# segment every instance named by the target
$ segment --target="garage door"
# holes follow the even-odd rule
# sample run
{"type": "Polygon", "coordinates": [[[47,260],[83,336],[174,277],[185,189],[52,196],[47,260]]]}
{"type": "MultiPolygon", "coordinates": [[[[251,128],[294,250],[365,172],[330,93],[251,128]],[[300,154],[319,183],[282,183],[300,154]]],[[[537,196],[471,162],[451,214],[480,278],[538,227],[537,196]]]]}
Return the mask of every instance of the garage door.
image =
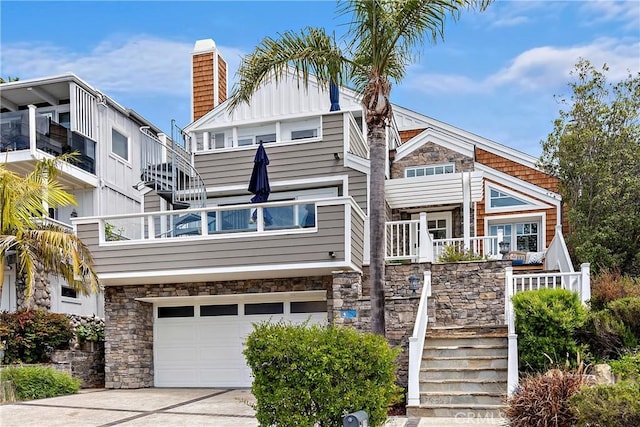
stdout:
{"type": "Polygon", "coordinates": [[[246,336],[253,330],[252,323],[268,321],[275,322],[282,320],[300,323],[308,320],[312,323],[327,324],[326,301],[317,297],[292,293],[287,298],[281,297],[274,301],[274,293],[262,298],[251,295],[229,297],[217,300],[206,297],[202,300],[194,303],[177,305],[177,300],[167,300],[166,305],[156,304],[155,309],[154,334],[154,367],[155,387],[249,387],[251,383],[251,370],[246,364],[242,351],[246,336]]]}

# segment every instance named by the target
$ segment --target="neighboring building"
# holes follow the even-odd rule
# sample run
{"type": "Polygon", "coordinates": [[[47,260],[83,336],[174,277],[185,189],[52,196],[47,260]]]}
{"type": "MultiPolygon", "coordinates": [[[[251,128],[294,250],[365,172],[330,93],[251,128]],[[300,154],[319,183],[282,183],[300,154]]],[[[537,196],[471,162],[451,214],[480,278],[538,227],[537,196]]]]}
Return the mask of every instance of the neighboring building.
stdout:
{"type": "MultiPolygon", "coordinates": [[[[19,173],[28,173],[39,160],[74,151],[79,153],[77,164],[64,164],[60,166],[59,180],[75,198],[79,205],[49,209],[50,220],[71,230],[70,218],[139,212],[143,194],[135,187],[140,181],[141,159],[141,144],[145,138],[138,129],[142,126],[149,126],[157,133],[161,132],[133,111],[123,107],[73,74],[11,82],[0,85],[0,153],[8,168],[19,173]]],[[[56,312],[103,316],[103,303],[101,294],[86,297],[78,295],[60,278],[38,275],[36,302],[56,312]]],[[[5,277],[0,310],[15,310],[18,304],[15,283],[16,267],[10,264],[5,277]]]]}
{"type": "MultiPolygon", "coordinates": [[[[254,322],[279,319],[355,325],[366,330],[369,321],[368,264],[369,159],[362,109],[355,93],[343,88],[340,93],[340,110],[330,112],[329,94],[311,80],[308,91],[291,78],[263,85],[250,102],[229,113],[226,102],[226,66],[212,41],[197,41],[193,54],[193,122],[182,131],[186,154],[164,154],[158,164],[144,167],[146,186],[163,190],[146,192],[143,213],[73,220],[79,235],[93,251],[105,289],[107,388],[160,387],[249,387],[251,379],[242,354],[243,340],[254,322]],[[256,149],[262,142],[269,157],[270,200],[266,203],[249,204],[253,195],[247,191],[256,149]],[[105,223],[120,230],[117,240],[107,238],[105,223]],[[177,158],[193,160],[191,165],[176,166],[177,158]]],[[[422,343],[428,327],[505,326],[510,320],[504,298],[516,289],[505,253],[520,252],[539,270],[557,270],[572,282],[578,283],[561,236],[562,204],[556,189],[557,181],[537,168],[533,157],[395,105],[394,122],[388,129],[389,160],[387,174],[387,337],[406,349],[413,330],[413,342],[422,343]],[[446,245],[455,245],[497,261],[467,265],[462,270],[444,269],[434,263],[446,245]],[[456,298],[445,295],[459,283],[465,284],[456,298]]],[[[411,389],[410,404],[414,404],[422,351],[418,356],[405,355],[402,380],[411,389]]],[[[498,395],[506,394],[506,377],[501,390],[498,395]]]]}

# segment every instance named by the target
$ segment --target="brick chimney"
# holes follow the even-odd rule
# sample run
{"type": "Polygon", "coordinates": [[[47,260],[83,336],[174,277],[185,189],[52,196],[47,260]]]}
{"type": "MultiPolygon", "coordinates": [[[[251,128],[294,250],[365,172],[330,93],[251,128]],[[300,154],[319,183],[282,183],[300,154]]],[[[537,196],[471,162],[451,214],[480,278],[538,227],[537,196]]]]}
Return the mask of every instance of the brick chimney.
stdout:
{"type": "Polygon", "coordinates": [[[192,115],[193,121],[197,120],[227,99],[227,63],[219,53],[213,40],[210,39],[196,41],[192,55],[192,115]]]}

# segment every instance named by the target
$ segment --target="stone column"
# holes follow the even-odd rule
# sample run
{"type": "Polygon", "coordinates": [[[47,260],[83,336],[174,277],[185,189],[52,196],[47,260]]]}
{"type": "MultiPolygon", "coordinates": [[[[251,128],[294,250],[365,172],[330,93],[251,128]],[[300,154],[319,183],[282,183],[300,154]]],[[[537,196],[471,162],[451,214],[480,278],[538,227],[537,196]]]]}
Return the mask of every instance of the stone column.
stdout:
{"type": "Polygon", "coordinates": [[[26,286],[26,276],[22,274],[18,274],[16,280],[16,287],[17,305],[18,309],[36,308],[40,309],[49,310],[51,309],[51,293],[49,276],[44,270],[40,262],[36,261],[34,263],[35,268],[34,277],[34,282],[32,298],[28,300],[25,299],[26,286]]]}

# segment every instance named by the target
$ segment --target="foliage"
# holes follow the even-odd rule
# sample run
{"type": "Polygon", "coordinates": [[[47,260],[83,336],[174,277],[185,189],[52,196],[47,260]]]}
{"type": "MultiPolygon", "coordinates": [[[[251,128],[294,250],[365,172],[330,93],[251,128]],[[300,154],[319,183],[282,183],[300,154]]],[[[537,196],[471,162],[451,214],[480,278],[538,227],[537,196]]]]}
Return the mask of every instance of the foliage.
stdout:
{"type": "Polygon", "coordinates": [[[72,337],[73,333],[68,319],[65,315],[37,309],[35,310],[21,310],[14,312],[0,312],[0,340],[6,341],[4,363],[40,363],[49,361],[49,350],[67,348],[72,337]]]}
{"type": "Polygon", "coordinates": [[[104,341],[104,324],[100,323],[89,323],[91,324],[81,325],[75,328],[75,334],[79,343],[82,343],[86,341],[94,341],[92,342],[104,341]]]}
{"type": "Polygon", "coordinates": [[[477,261],[486,260],[487,258],[481,255],[475,254],[470,250],[459,247],[455,245],[445,245],[442,250],[438,258],[438,262],[448,262],[477,261]]]}
{"type": "Polygon", "coordinates": [[[395,384],[395,360],[399,352],[390,348],[386,340],[378,335],[359,333],[350,328],[326,327],[315,325],[292,325],[281,322],[276,324],[264,323],[254,325],[254,331],[248,336],[244,353],[253,373],[254,379],[251,390],[257,401],[255,405],[256,415],[260,425],[279,426],[331,426],[342,425],[342,418],[345,414],[364,409],[369,416],[370,426],[380,426],[386,421],[388,408],[398,399],[398,388],[395,384]]]}
{"type": "Polygon", "coordinates": [[[623,379],[634,379],[636,380],[640,379],[640,352],[636,352],[635,354],[627,354],[623,356],[619,359],[610,361],[611,371],[618,376],[623,379]]]}
{"type": "Polygon", "coordinates": [[[591,353],[595,358],[604,359],[615,359],[636,349],[640,344],[640,298],[622,298],[611,302],[602,310],[590,312],[584,325],[578,329],[576,335],[579,340],[587,345],[591,353]]]}
{"type": "Polygon", "coordinates": [[[584,387],[575,395],[571,398],[570,403],[572,410],[576,415],[576,425],[582,427],[607,427],[640,426],[640,382],[624,381],[613,385],[600,385],[592,387],[584,387]]]}
{"type": "Polygon", "coordinates": [[[309,77],[312,73],[321,87],[349,84],[361,98],[367,130],[370,159],[370,234],[371,329],[374,333],[385,335],[384,287],[385,267],[384,261],[385,211],[384,181],[387,153],[386,136],[392,113],[390,98],[392,82],[400,82],[413,59],[413,51],[426,40],[434,42],[444,38],[444,26],[448,19],[457,20],[462,10],[478,6],[483,11],[493,0],[444,0],[435,2],[414,0],[401,2],[345,0],[341,2],[339,10],[342,15],[349,15],[349,26],[343,40],[338,40],[323,29],[309,27],[299,32],[289,31],[278,35],[277,39],[267,37],[248,55],[243,58],[237,73],[238,81],[232,91],[228,106],[232,110],[242,103],[249,103],[253,95],[263,84],[272,79],[277,83],[291,73],[308,89],[309,77]]]}
{"type": "Polygon", "coordinates": [[[563,289],[542,289],[529,291],[519,292],[512,299],[516,317],[516,330],[518,337],[520,371],[537,372],[544,372],[551,366],[562,366],[566,364],[574,365],[583,347],[577,343],[574,337],[575,330],[583,324],[586,318],[587,312],[581,303],[577,294],[563,289]]]}
{"type": "Polygon", "coordinates": [[[49,215],[44,206],[54,207],[75,204],[75,200],[56,179],[58,171],[57,167],[58,161],[71,161],[74,155],[64,155],[52,160],[44,160],[37,163],[33,171],[25,176],[9,171],[6,164],[0,164],[0,292],[4,278],[5,259],[11,253],[17,253],[19,275],[24,276],[26,285],[25,298],[29,303],[33,294],[36,268],[37,262],[49,273],[62,276],[72,288],[83,294],[89,294],[98,290],[98,279],[93,267],[93,259],[89,250],[77,236],[55,225],[51,225],[44,220],[49,215]]]}
{"type": "Polygon", "coordinates": [[[559,370],[552,370],[546,373],[527,376],[520,379],[519,386],[509,399],[505,414],[512,427],[565,426],[574,425],[576,418],[570,407],[570,398],[579,391],[584,382],[582,374],[559,370]]]}
{"type": "Polygon", "coordinates": [[[611,271],[607,270],[592,278],[591,285],[591,294],[590,305],[592,310],[602,310],[609,302],[626,297],[640,297],[640,277],[632,277],[628,275],[623,275],[618,271],[611,271]]]}
{"type": "Polygon", "coordinates": [[[567,218],[572,231],[567,237],[567,244],[579,262],[591,262],[594,271],[607,268],[619,268],[622,273],[640,275],[640,191],[640,73],[633,75],[629,73],[627,78],[616,83],[608,82],[606,74],[609,68],[605,65],[600,72],[587,60],[581,59],[571,74],[575,79],[568,84],[572,91],[571,99],[560,99],[568,110],[561,110],[554,124],[554,129],[543,143],[543,152],[540,163],[545,170],[560,178],[559,191],[567,205],[567,218]]]}
{"type": "Polygon", "coordinates": [[[17,400],[32,400],[78,393],[81,381],[65,372],[58,371],[53,368],[41,366],[12,366],[10,367],[4,367],[0,372],[0,381],[4,384],[10,380],[17,400]]]}
{"type": "Polygon", "coordinates": [[[1,84],[12,82],[21,80],[18,78],[20,77],[15,77],[7,76],[7,79],[5,79],[2,77],[0,77],[0,84],[1,84]]]}

